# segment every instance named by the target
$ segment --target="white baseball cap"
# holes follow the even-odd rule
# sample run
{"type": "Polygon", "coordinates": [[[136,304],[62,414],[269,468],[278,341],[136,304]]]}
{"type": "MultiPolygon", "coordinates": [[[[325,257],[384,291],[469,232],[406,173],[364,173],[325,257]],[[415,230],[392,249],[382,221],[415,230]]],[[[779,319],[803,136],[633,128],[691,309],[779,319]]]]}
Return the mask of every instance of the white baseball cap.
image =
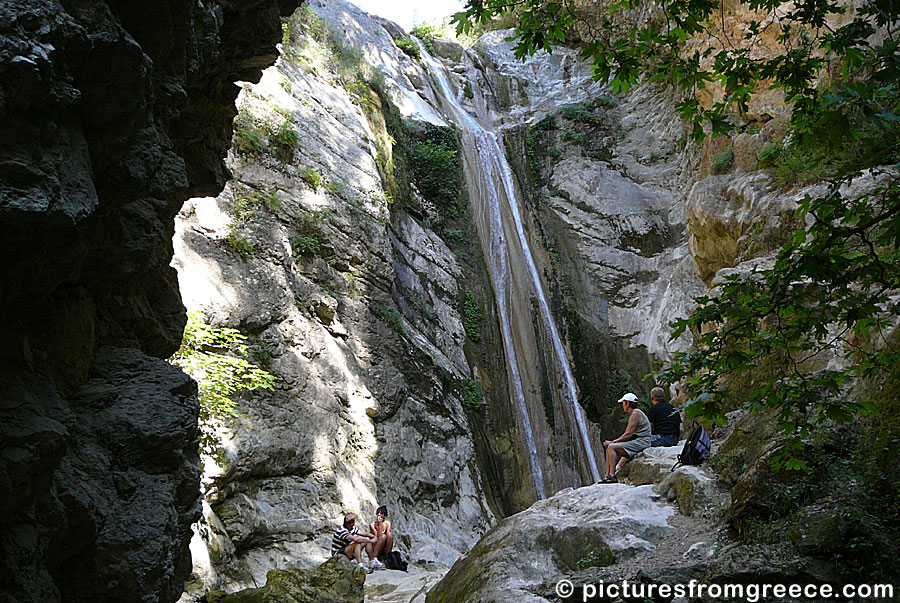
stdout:
{"type": "Polygon", "coordinates": [[[624,401],[627,401],[633,403],[637,402],[638,400],[637,396],[633,393],[630,392],[625,394],[617,401],[620,403],[624,401]]]}

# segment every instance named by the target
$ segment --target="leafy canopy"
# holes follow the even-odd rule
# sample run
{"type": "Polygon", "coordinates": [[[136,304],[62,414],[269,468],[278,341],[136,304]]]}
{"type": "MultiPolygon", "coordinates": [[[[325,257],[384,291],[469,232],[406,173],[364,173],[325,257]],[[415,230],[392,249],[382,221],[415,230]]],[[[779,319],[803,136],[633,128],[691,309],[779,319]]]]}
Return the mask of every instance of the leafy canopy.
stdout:
{"type": "Polygon", "coordinates": [[[168,361],[181,368],[198,382],[200,409],[199,419],[201,452],[210,455],[215,453],[219,445],[215,430],[217,423],[239,416],[233,397],[242,390],[273,389],[275,377],[247,359],[248,350],[245,336],[235,329],[214,327],[206,323],[200,312],[189,312],[181,347],[168,361]]]}
{"type": "Polygon", "coordinates": [[[797,449],[815,426],[827,421],[845,422],[871,405],[847,393],[851,381],[897,371],[900,355],[887,332],[900,316],[900,181],[898,177],[900,150],[898,19],[900,2],[866,0],[855,7],[832,0],[802,0],[784,4],[778,0],[750,0],[743,3],[755,16],[739,36],[721,28],[725,6],[711,0],[665,0],[654,6],[633,0],[595,5],[591,14],[578,13],[569,0],[469,0],[465,10],[453,17],[460,33],[514,9],[520,15],[515,28],[515,52],[519,59],[571,37],[577,24],[595,77],[623,93],[643,78],[682,89],[682,99],[675,107],[695,138],[729,133],[741,120],[754,93],[768,89],[782,90],[791,108],[790,150],[840,158],[830,170],[830,184],[804,197],[797,210],[797,223],[807,225],[793,234],[770,263],[723,279],[708,296],[699,298],[693,316],[673,322],[675,338],[689,329],[695,336],[695,351],[679,354],[659,378],[684,384],[689,392],[688,413],[693,416],[720,420],[735,396],[754,410],[773,409],[785,433],[794,436],[780,462],[788,468],[803,468],[797,449]],[[715,83],[724,93],[708,106],[701,105],[697,92],[715,83]],[[758,53],[763,32],[776,43],[758,53]]]}

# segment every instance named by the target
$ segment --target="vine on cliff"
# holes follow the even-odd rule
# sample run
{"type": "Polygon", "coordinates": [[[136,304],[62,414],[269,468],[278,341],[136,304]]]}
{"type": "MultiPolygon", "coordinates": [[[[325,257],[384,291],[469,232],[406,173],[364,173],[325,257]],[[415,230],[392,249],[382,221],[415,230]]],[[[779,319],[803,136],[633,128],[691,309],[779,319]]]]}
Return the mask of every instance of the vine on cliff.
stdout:
{"type": "Polygon", "coordinates": [[[219,439],[216,433],[216,426],[223,421],[239,416],[233,397],[242,390],[273,389],[275,377],[247,359],[248,350],[245,336],[235,329],[214,327],[208,324],[199,312],[189,312],[181,347],[168,361],[181,368],[198,382],[198,395],[200,403],[199,430],[201,452],[207,455],[215,454],[219,446],[219,439]]]}

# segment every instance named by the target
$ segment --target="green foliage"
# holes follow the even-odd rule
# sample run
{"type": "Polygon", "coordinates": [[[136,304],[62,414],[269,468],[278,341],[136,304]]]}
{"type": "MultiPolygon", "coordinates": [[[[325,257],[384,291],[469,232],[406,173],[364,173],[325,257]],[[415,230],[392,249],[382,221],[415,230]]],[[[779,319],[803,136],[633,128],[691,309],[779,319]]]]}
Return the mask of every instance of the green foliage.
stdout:
{"type": "MultiPolygon", "coordinates": [[[[681,116],[692,123],[695,139],[704,136],[704,124],[720,135],[729,131],[728,111],[745,112],[754,90],[768,82],[771,88],[784,88],[787,100],[794,105],[793,121],[802,135],[814,135],[825,123],[846,130],[846,117],[832,111],[839,99],[817,88],[819,74],[834,56],[840,57],[844,74],[872,73],[867,80],[856,79],[837,95],[864,100],[883,121],[896,120],[894,113],[870,103],[893,91],[897,75],[896,64],[898,49],[891,37],[873,44],[868,39],[878,27],[896,30],[900,6],[867,4],[851,12],[840,3],[801,4],[776,17],[775,12],[782,5],[774,0],[746,3],[761,16],[749,24],[744,39],[725,39],[719,47],[684,46],[688,38],[705,36],[722,40],[714,12],[719,5],[709,1],[685,2],[670,0],[661,6],[666,19],[650,20],[640,27],[616,29],[613,22],[614,11],[640,7],[640,0],[627,0],[611,5],[607,14],[593,15],[594,23],[587,23],[595,39],[584,47],[583,54],[593,61],[592,73],[598,80],[609,81],[614,91],[625,92],[645,73],[651,81],[665,81],[692,93],[714,81],[722,85],[726,94],[709,108],[703,108],[693,94],[688,96],[676,106],[681,116]],[[750,53],[755,36],[777,18],[782,30],[779,40],[786,50],[757,58],[750,53]],[[850,12],[840,28],[825,26],[827,18],[850,12]]],[[[521,11],[516,22],[515,56],[522,58],[541,49],[552,51],[552,45],[562,43],[578,21],[584,21],[572,4],[563,0],[469,0],[466,10],[452,17],[460,34],[513,10],[521,11]]],[[[846,132],[834,131],[832,135],[843,136],[846,132]]]]}
{"type": "Polygon", "coordinates": [[[294,257],[322,256],[327,260],[333,257],[334,252],[330,249],[326,250],[323,244],[325,238],[322,231],[322,225],[334,215],[330,209],[320,209],[306,214],[301,221],[297,234],[291,240],[294,257]]]}
{"type": "Polygon", "coordinates": [[[259,126],[256,119],[245,109],[240,109],[234,120],[234,132],[232,142],[233,149],[237,153],[253,156],[257,156],[265,151],[265,135],[263,130],[259,126]]]}
{"type": "Polygon", "coordinates": [[[553,130],[557,127],[556,120],[556,113],[550,113],[543,118],[535,125],[535,129],[541,131],[549,131],[553,130]]]}
{"type": "Polygon", "coordinates": [[[417,297],[412,300],[413,304],[419,311],[427,320],[434,321],[437,317],[436,313],[432,305],[425,300],[417,297]]]}
{"type": "Polygon", "coordinates": [[[234,186],[235,192],[235,198],[232,205],[232,214],[238,222],[243,224],[255,215],[257,210],[262,206],[270,212],[283,211],[283,205],[280,200],[275,189],[269,188],[258,191],[248,192],[246,188],[237,184],[234,186]]]}
{"type": "Polygon", "coordinates": [[[613,564],[615,560],[612,552],[608,546],[592,548],[589,552],[578,560],[577,564],[580,569],[586,569],[592,567],[605,567],[613,564]]]}
{"type": "Polygon", "coordinates": [[[293,250],[295,254],[306,256],[312,256],[320,254],[321,245],[316,235],[295,235],[291,241],[293,250]]]}
{"type": "Polygon", "coordinates": [[[590,125],[599,125],[603,123],[605,116],[602,112],[597,112],[590,109],[592,105],[588,104],[587,106],[583,105],[570,105],[563,107],[560,111],[560,115],[565,118],[574,121],[584,123],[590,125]]]}
{"type": "Polygon", "coordinates": [[[785,149],[780,143],[770,143],[763,147],[757,155],[757,157],[761,165],[765,167],[772,166],[785,149]]]}
{"type": "Polygon", "coordinates": [[[582,146],[587,143],[587,134],[583,132],[579,132],[573,129],[565,129],[562,137],[564,141],[569,141],[582,146]]]}
{"type": "Polygon", "coordinates": [[[729,382],[749,374],[776,352],[787,357],[775,375],[756,381],[745,405],[756,410],[775,409],[784,432],[797,437],[797,442],[813,433],[814,426],[830,420],[841,424],[872,407],[866,400],[848,397],[843,389],[853,378],[865,378],[900,362],[900,351],[882,338],[888,327],[900,314],[900,305],[890,299],[889,292],[900,287],[900,256],[896,252],[900,230],[900,185],[894,173],[882,174],[884,184],[863,197],[845,198],[837,182],[823,198],[804,197],[799,211],[813,221],[807,232],[798,231],[778,254],[774,267],[756,269],[749,276],[731,275],[716,286],[718,295],[697,298],[699,307],[691,317],[674,322],[676,337],[689,328],[700,334],[701,326],[717,325],[699,335],[699,351],[679,354],[663,375],[664,382],[682,381],[693,394],[689,404],[689,413],[718,419],[729,382]],[[848,368],[818,368],[814,362],[821,354],[850,350],[848,368]]]}
{"type": "Polygon", "coordinates": [[[460,247],[465,245],[466,241],[463,232],[459,229],[453,228],[449,228],[444,231],[445,236],[456,246],[460,247]]]}
{"type": "Polygon", "coordinates": [[[407,55],[417,60],[421,58],[420,48],[416,42],[410,38],[403,38],[396,41],[396,45],[407,55]]]}
{"type": "Polygon", "coordinates": [[[233,220],[229,226],[228,233],[224,241],[226,247],[242,256],[252,256],[255,252],[255,248],[249,237],[241,231],[262,207],[271,212],[283,210],[283,206],[275,190],[270,188],[259,191],[251,191],[238,182],[232,182],[234,197],[230,210],[233,220]]]}
{"type": "Polygon", "coordinates": [[[476,414],[479,412],[484,404],[484,396],[482,387],[476,380],[469,380],[464,382],[460,388],[460,395],[463,407],[467,411],[476,414]]]}
{"type": "Polygon", "coordinates": [[[467,80],[464,85],[463,94],[465,98],[470,100],[474,98],[474,93],[469,82],[467,80]]]}
{"type": "Polygon", "coordinates": [[[257,157],[263,153],[270,144],[276,156],[283,162],[287,163],[292,159],[294,151],[299,143],[299,135],[291,126],[289,118],[285,115],[278,128],[273,128],[272,124],[262,118],[254,116],[245,108],[241,108],[234,120],[234,133],[232,141],[233,150],[237,153],[257,157]]]}
{"type": "Polygon", "coordinates": [[[725,151],[715,155],[712,159],[710,166],[710,170],[712,174],[724,174],[730,171],[734,164],[734,153],[733,146],[730,145],[725,151]]]}
{"type": "Polygon", "coordinates": [[[456,219],[462,216],[465,208],[459,192],[459,178],[460,162],[457,138],[453,129],[429,124],[418,126],[406,123],[404,129],[405,147],[408,154],[409,166],[415,182],[423,196],[439,205],[450,219],[456,219]]]}
{"type": "Polygon", "coordinates": [[[234,225],[231,225],[224,241],[226,246],[234,252],[243,256],[252,256],[255,252],[255,248],[252,242],[248,237],[237,230],[234,225]]]}
{"type": "Polygon", "coordinates": [[[275,353],[276,349],[273,345],[265,342],[258,342],[254,356],[259,365],[263,367],[267,367],[270,365],[275,353]]]}
{"type": "Polygon", "coordinates": [[[537,156],[536,147],[536,136],[532,133],[527,134],[525,139],[526,153],[528,159],[531,178],[537,183],[540,179],[540,164],[537,156]]]}
{"type": "Polygon", "coordinates": [[[298,170],[298,174],[303,181],[314,190],[317,190],[322,183],[323,178],[319,172],[314,168],[310,167],[306,167],[298,170]]]}
{"type": "MultiPolygon", "coordinates": [[[[413,35],[421,40],[430,54],[434,56],[435,52],[433,41],[435,37],[439,37],[441,33],[439,29],[431,25],[424,23],[414,26],[411,32],[413,35]]],[[[418,53],[414,56],[418,59],[418,53]]]]}
{"type": "Polygon", "coordinates": [[[406,329],[403,323],[402,317],[398,312],[393,310],[382,304],[380,304],[375,307],[375,314],[395,332],[402,336],[406,336],[406,329]]]}
{"type": "Polygon", "coordinates": [[[273,389],[275,377],[246,359],[247,353],[246,337],[235,329],[214,327],[206,323],[202,314],[190,311],[181,347],[168,361],[181,368],[198,382],[200,407],[199,436],[202,453],[212,455],[220,445],[215,434],[216,425],[239,415],[236,409],[235,395],[244,390],[273,389]]]}
{"type": "Polygon", "coordinates": [[[475,343],[479,343],[481,339],[480,325],[483,315],[481,305],[478,299],[469,288],[466,288],[464,295],[463,306],[463,321],[465,330],[470,339],[475,343]]]}
{"type": "Polygon", "coordinates": [[[608,400],[610,404],[616,404],[620,397],[632,389],[632,378],[627,372],[617,367],[609,372],[607,382],[608,400]]]}
{"type": "Polygon", "coordinates": [[[272,141],[275,147],[277,156],[285,163],[290,162],[297,147],[299,142],[299,134],[292,128],[290,120],[285,118],[272,136],[272,141]]]}

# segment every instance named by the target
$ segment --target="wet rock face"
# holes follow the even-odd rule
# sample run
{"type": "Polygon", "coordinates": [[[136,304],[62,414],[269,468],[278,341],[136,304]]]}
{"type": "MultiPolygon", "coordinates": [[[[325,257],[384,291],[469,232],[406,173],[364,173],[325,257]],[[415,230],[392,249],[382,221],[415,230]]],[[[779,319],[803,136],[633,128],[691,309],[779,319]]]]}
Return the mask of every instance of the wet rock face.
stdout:
{"type": "Polygon", "coordinates": [[[491,90],[502,121],[507,148],[526,199],[532,247],[548,284],[557,320],[569,346],[581,402],[605,435],[622,429],[613,401],[627,390],[647,395],[653,384],[640,378],[654,370],[653,363],[691,346],[690,335],[670,342],[669,322],[688,313],[694,296],[707,292],[690,253],[685,207],[698,157],[673,109],[676,100],[672,92],[653,85],[636,86],[626,94],[615,94],[591,79],[588,67],[575,52],[560,47],[550,55],[542,51],[523,61],[516,60],[503,32],[491,32],[482,37],[477,47],[479,64],[485,72],[483,88],[491,90]]]}
{"type": "Polygon", "coordinates": [[[236,79],[258,79],[260,67],[274,61],[280,14],[298,4],[271,0],[247,3],[237,9],[223,3],[21,2],[0,6],[0,137],[4,142],[0,155],[0,312],[5,331],[0,344],[0,489],[5,504],[0,525],[0,594],[14,600],[175,600],[188,570],[186,560],[187,526],[196,513],[196,398],[191,382],[159,360],[177,349],[185,319],[174,272],[169,266],[174,214],[189,193],[218,191],[226,179],[222,159],[229,141],[236,79]]]}

